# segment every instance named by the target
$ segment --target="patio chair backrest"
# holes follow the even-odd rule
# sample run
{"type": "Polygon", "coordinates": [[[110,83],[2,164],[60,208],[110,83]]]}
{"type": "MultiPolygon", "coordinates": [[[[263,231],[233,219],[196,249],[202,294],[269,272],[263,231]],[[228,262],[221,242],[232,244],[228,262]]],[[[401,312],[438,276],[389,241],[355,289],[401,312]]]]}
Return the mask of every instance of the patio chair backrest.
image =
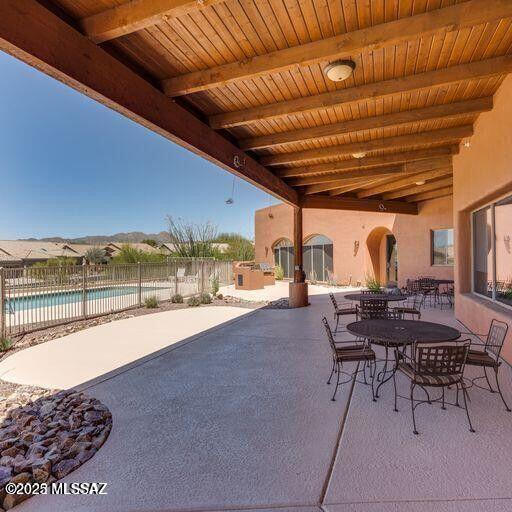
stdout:
{"type": "Polygon", "coordinates": [[[417,372],[426,374],[439,376],[458,375],[463,375],[464,368],[470,345],[470,339],[461,341],[441,343],[429,343],[423,342],[414,344],[413,353],[417,372]]]}
{"type": "Polygon", "coordinates": [[[184,277],[185,275],[186,269],[183,267],[181,267],[177,269],[177,274],[176,274],[178,278],[184,277]]]}
{"type": "Polygon", "coordinates": [[[359,315],[362,320],[373,319],[387,319],[388,305],[386,300],[369,300],[361,299],[360,304],[360,310],[359,315]]]}
{"type": "Polygon", "coordinates": [[[494,354],[498,359],[507,334],[508,330],[508,324],[497,319],[493,319],[490,326],[485,345],[485,349],[494,354]]]}
{"type": "Polygon", "coordinates": [[[335,297],[333,293],[329,293],[329,296],[334,308],[335,312],[338,312],[339,310],[337,302],[335,297]]]}
{"type": "Polygon", "coordinates": [[[333,335],[331,329],[327,320],[326,317],[322,317],[322,322],[326,331],[326,333],[329,343],[334,354],[336,353],[336,347],[333,335]]]}

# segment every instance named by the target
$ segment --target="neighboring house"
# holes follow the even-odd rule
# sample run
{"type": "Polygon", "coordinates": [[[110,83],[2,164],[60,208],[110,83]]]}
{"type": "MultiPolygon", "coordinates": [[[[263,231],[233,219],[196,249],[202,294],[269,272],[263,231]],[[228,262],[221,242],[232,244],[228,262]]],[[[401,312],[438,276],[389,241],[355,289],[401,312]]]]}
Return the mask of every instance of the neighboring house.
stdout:
{"type": "Polygon", "coordinates": [[[11,240],[0,240],[0,267],[16,267],[29,266],[39,262],[44,262],[52,258],[62,257],[75,258],[77,264],[81,264],[88,250],[98,247],[105,250],[106,255],[110,258],[118,254],[123,245],[129,245],[145,252],[160,253],[160,249],[155,248],[145,243],[111,243],[101,246],[86,244],[73,244],[50,242],[11,240]]]}

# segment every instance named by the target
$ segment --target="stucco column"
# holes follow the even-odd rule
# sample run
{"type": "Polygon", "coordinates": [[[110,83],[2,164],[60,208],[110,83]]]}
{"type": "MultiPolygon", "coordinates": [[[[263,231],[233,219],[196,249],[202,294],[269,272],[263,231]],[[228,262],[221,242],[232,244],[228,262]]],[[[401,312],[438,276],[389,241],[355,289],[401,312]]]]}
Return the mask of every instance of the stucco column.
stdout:
{"type": "Polygon", "coordinates": [[[289,306],[294,308],[307,306],[309,304],[308,297],[308,286],[305,280],[305,274],[303,268],[303,216],[302,207],[294,207],[294,281],[289,284],[289,306]]]}

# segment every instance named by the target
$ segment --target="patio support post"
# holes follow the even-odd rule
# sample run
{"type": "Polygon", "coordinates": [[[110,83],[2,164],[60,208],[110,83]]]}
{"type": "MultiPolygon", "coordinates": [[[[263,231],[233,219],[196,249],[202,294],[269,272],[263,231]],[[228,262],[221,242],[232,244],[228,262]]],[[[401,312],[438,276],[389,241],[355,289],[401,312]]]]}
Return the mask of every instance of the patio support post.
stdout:
{"type": "Polygon", "coordinates": [[[5,338],[6,330],[6,304],[5,279],[5,275],[4,268],[0,266],[0,340],[5,338]]]}
{"type": "Polygon", "coordinates": [[[294,280],[289,285],[289,306],[293,308],[306,306],[309,304],[308,299],[308,286],[305,280],[305,274],[303,268],[303,216],[302,207],[294,207],[294,280]]]}

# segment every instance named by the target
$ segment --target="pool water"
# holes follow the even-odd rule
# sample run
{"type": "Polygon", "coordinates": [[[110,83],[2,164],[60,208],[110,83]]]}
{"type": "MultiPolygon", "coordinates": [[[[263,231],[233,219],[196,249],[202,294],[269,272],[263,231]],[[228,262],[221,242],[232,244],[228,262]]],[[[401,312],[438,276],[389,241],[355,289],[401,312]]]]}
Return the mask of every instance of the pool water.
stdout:
{"type": "MultiPolygon", "coordinates": [[[[12,298],[6,301],[6,312],[11,313],[19,311],[45,307],[60,306],[83,301],[82,291],[70,291],[68,292],[59,292],[46,294],[25,296],[12,298]]],[[[109,298],[134,294],[138,293],[138,286],[125,286],[116,288],[111,287],[107,288],[99,288],[86,291],[86,299],[89,300],[109,298]]],[[[143,292],[158,290],[162,288],[149,287],[143,287],[143,292]]]]}

